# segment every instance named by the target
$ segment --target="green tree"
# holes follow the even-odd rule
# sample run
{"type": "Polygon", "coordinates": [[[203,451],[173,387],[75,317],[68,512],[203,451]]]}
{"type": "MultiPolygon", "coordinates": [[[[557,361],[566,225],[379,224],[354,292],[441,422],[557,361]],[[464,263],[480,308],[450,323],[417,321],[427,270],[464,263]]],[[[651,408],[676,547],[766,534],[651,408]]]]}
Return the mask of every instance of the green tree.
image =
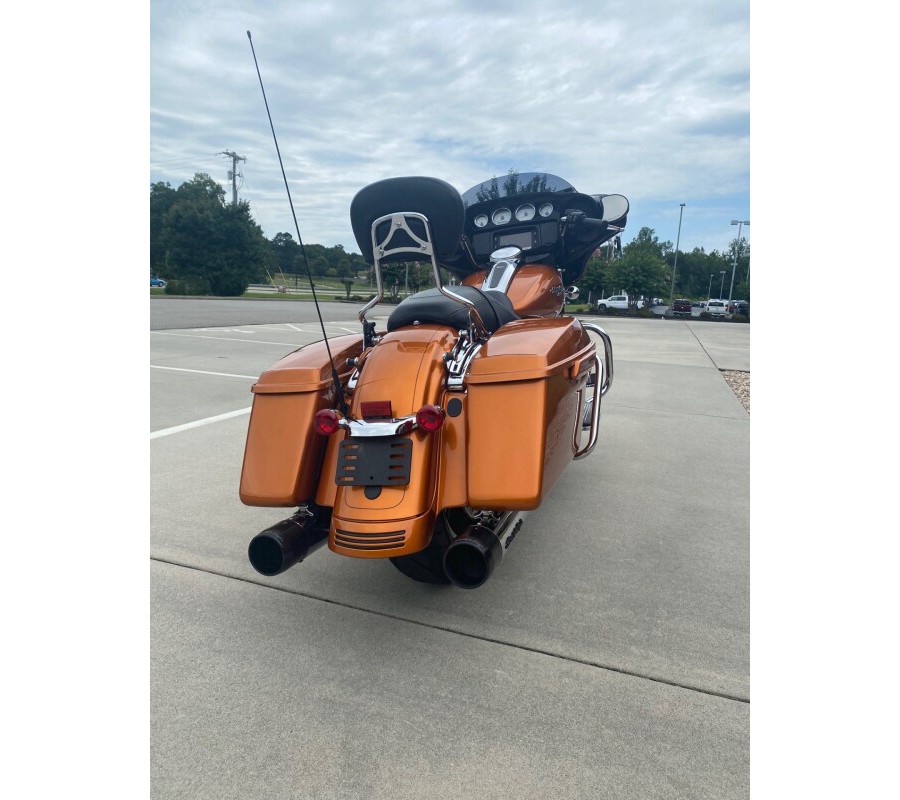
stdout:
{"type": "Polygon", "coordinates": [[[271,252],[274,256],[276,269],[283,273],[294,273],[296,269],[296,262],[302,259],[300,246],[293,238],[290,233],[282,232],[276,234],[269,243],[271,252]]]}
{"type": "Polygon", "coordinates": [[[643,227],[633,241],[624,247],[622,258],[611,262],[609,277],[614,286],[628,294],[632,305],[636,304],[637,299],[642,296],[647,297],[662,296],[670,279],[671,273],[664,260],[664,255],[670,243],[660,243],[651,228],[643,227]]]}
{"type": "Polygon", "coordinates": [[[235,296],[243,293],[251,280],[261,279],[269,252],[262,230],[251,218],[248,202],[241,202],[236,205],[225,205],[225,191],[206,174],[197,173],[192,180],[180,185],[172,197],[164,185],[156,184],[151,189],[151,199],[155,193],[158,208],[168,206],[155,223],[151,212],[151,227],[159,225],[156,258],[162,247],[166,265],[166,277],[171,279],[169,289],[194,293],[211,293],[223,296],[235,296]]]}
{"type": "Polygon", "coordinates": [[[593,300],[606,296],[605,291],[611,284],[610,278],[611,262],[606,255],[595,255],[590,258],[580,281],[580,288],[583,295],[590,292],[593,300]]]}
{"type": "Polygon", "coordinates": [[[177,197],[176,190],[172,188],[168,182],[158,182],[151,185],[150,202],[150,271],[164,276],[168,276],[167,263],[167,250],[163,241],[162,236],[165,215],[174,203],[177,197]]]}

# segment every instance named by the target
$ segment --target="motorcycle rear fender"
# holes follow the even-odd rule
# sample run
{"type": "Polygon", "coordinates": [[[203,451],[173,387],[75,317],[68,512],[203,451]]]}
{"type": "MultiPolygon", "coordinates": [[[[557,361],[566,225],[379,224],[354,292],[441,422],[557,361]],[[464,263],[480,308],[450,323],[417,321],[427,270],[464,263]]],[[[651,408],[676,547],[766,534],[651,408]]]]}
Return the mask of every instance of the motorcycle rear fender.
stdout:
{"type": "MultiPolygon", "coordinates": [[[[435,433],[416,430],[408,435],[412,443],[409,483],[405,486],[382,486],[376,496],[367,495],[365,486],[338,486],[335,482],[340,444],[349,434],[343,429],[328,439],[316,499],[317,504],[334,508],[328,545],[334,552],[359,557],[398,556],[417,552],[427,546],[431,537],[436,512],[437,472],[435,467],[443,429],[435,433]]],[[[443,356],[452,349],[458,332],[437,325],[418,325],[388,333],[368,352],[353,394],[350,410],[353,418],[362,419],[362,402],[390,400],[392,416],[398,418],[413,415],[425,404],[441,404],[446,369],[443,356]]]]}

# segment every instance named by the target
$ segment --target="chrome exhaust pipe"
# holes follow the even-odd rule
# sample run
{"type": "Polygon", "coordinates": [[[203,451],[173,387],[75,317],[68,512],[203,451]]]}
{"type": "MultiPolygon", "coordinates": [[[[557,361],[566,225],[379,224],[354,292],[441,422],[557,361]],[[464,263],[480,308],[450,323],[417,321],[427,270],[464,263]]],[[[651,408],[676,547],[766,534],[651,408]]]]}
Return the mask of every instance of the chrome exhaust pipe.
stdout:
{"type": "Polygon", "coordinates": [[[488,580],[521,527],[526,512],[507,512],[492,526],[479,523],[473,524],[453,540],[444,554],[443,563],[445,575],[452,584],[462,589],[472,589],[480,587],[488,580]]]}
{"type": "Polygon", "coordinates": [[[275,576],[285,571],[295,564],[302,562],[307,556],[322,546],[327,541],[330,522],[329,515],[322,509],[313,506],[300,508],[294,515],[262,531],[251,540],[248,549],[248,557],[255,570],[265,576],[275,576]]]}

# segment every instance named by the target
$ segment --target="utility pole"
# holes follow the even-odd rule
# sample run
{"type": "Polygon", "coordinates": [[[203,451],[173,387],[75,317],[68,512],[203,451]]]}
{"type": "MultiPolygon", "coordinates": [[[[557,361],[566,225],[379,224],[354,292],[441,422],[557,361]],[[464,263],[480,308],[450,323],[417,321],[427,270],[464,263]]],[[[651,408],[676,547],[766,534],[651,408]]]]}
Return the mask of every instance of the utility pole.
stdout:
{"type": "Polygon", "coordinates": [[[246,158],[242,157],[231,151],[223,151],[219,154],[224,154],[232,159],[232,169],[229,174],[229,176],[232,180],[233,196],[233,205],[237,205],[237,189],[236,185],[237,169],[237,161],[246,161],[246,158]]]}
{"type": "Polygon", "coordinates": [[[680,210],[678,232],[676,244],[672,283],[670,295],[670,306],[674,300],[674,293],[677,264],[678,252],[680,241],[680,236],[683,211],[685,203],[680,203],[680,210]]]}
{"type": "Polygon", "coordinates": [[[731,225],[739,225],[737,242],[733,262],[733,268],[731,281],[731,285],[729,293],[729,305],[732,300],[733,289],[734,285],[736,266],[737,261],[741,247],[741,231],[743,226],[746,225],[749,227],[749,220],[732,220],[731,225]]]}

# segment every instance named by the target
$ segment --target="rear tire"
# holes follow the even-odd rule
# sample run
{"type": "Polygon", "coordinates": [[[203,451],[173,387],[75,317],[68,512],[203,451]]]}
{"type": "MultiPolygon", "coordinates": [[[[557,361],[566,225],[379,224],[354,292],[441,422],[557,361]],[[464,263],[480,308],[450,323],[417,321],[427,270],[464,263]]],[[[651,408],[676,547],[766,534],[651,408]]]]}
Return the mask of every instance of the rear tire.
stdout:
{"type": "Polygon", "coordinates": [[[469,516],[461,509],[450,509],[438,515],[431,541],[426,549],[410,555],[389,558],[390,562],[404,575],[417,582],[433,584],[451,584],[443,569],[444,554],[455,537],[447,523],[446,515],[451,515],[451,524],[463,526],[457,528],[461,531],[470,520],[469,516]]]}

